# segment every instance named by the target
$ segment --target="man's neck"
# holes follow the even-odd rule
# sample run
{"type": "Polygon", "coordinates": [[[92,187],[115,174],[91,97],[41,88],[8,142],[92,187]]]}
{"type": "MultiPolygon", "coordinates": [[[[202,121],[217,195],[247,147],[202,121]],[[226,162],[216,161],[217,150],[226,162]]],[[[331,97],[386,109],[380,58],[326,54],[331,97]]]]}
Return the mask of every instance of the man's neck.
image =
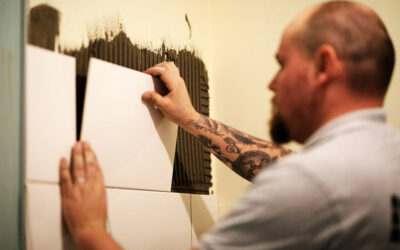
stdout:
{"type": "Polygon", "coordinates": [[[331,121],[339,117],[349,113],[365,109],[374,108],[382,108],[383,104],[383,98],[362,98],[358,99],[353,99],[353,100],[342,103],[331,104],[330,107],[326,107],[325,115],[322,115],[323,119],[321,119],[317,128],[318,129],[322,127],[331,121]]]}

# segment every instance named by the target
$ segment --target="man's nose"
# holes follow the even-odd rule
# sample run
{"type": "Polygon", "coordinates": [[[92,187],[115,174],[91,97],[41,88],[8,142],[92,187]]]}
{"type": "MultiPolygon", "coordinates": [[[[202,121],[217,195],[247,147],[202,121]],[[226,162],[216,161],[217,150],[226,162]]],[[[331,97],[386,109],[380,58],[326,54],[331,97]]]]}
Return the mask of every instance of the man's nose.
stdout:
{"type": "Polygon", "coordinates": [[[276,89],[276,75],[269,83],[267,86],[268,89],[272,91],[275,91],[276,89]]]}

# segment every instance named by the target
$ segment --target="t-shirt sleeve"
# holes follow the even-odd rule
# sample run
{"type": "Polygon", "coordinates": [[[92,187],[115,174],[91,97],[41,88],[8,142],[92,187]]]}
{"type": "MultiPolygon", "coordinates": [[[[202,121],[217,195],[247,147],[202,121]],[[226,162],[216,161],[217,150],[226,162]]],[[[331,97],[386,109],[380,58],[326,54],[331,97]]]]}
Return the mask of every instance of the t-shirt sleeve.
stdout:
{"type": "Polygon", "coordinates": [[[252,186],[227,217],[220,222],[211,232],[204,236],[199,249],[296,249],[308,249],[316,247],[323,241],[325,232],[320,229],[329,230],[328,224],[334,225],[335,221],[331,211],[328,196],[323,187],[301,171],[296,170],[296,166],[282,166],[278,163],[272,168],[264,170],[256,177],[252,186]]]}

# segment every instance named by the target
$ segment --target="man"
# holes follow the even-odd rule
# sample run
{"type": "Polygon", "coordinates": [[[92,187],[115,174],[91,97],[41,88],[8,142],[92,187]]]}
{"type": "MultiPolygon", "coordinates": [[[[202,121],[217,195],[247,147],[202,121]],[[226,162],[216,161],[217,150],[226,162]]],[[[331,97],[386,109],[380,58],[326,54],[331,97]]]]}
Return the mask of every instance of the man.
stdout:
{"type": "MultiPolygon", "coordinates": [[[[203,238],[200,249],[378,249],[399,248],[400,234],[399,216],[400,208],[400,133],[385,123],[385,113],[382,107],[385,94],[390,81],[394,63],[394,49],[389,36],[382,22],[372,10],[358,3],[337,1],[322,4],[299,15],[285,30],[276,58],[282,67],[268,86],[275,94],[275,107],[271,130],[274,140],[281,142],[294,140],[305,144],[300,153],[287,156],[261,171],[263,166],[290,152],[278,146],[244,134],[199,114],[192,107],[183,81],[173,63],[161,63],[145,72],[160,77],[171,92],[163,97],[154,92],[145,93],[142,98],[162,111],[166,117],[194,135],[219,158],[240,175],[254,182],[250,189],[227,217],[210,233],[203,238]]],[[[105,231],[106,205],[103,182],[98,162],[88,143],[77,143],[73,150],[73,160],[74,170],[71,177],[66,160],[61,160],[60,169],[64,217],[70,231],[78,245],[83,248],[104,249],[120,248],[105,231]]]]}

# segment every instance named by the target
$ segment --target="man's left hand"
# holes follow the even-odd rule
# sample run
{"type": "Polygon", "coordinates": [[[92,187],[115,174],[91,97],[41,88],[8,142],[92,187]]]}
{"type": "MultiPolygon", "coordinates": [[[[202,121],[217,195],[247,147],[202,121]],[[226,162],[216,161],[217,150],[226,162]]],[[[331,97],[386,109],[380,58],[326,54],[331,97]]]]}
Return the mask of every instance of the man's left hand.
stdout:
{"type": "Polygon", "coordinates": [[[107,235],[106,226],[107,210],[106,195],[103,178],[96,156],[87,142],[77,142],[72,150],[72,170],[71,172],[67,161],[64,157],[60,162],[60,172],[61,192],[63,216],[69,231],[77,244],[86,237],[92,237],[94,234],[107,235]]]}

